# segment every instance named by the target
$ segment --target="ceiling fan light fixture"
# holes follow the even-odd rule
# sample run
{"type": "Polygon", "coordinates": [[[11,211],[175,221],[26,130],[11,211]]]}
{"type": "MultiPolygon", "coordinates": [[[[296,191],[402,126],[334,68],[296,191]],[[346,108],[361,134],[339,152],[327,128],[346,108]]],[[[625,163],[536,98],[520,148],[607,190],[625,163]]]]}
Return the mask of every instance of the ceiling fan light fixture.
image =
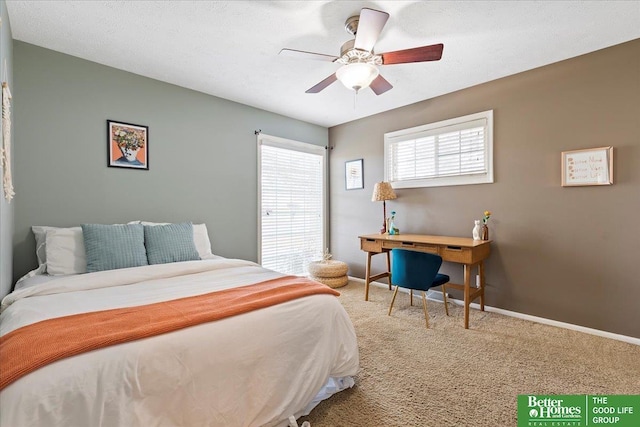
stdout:
{"type": "Polygon", "coordinates": [[[368,87],[379,74],[379,70],[372,64],[361,62],[355,62],[343,66],[337,70],[336,75],[337,79],[341,81],[344,86],[357,92],[361,89],[368,87]]]}

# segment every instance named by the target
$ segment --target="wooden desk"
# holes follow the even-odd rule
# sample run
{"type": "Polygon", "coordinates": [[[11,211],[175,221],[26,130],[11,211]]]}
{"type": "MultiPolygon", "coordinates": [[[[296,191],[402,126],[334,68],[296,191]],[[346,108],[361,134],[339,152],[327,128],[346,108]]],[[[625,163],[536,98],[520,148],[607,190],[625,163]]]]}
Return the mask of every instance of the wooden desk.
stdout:
{"type": "Polygon", "coordinates": [[[359,236],[361,249],[367,253],[367,260],[365,278],[365,301],[368,301],[369,283],[385,277],[389,279],[389,289],[391,289],[391,266],[390,251],[394,248],[403,248],[440,255],[443,260],[464,265],[464,285],[447,283],[446,286],[464,291],[464,326],[467,330],[469,326],[469,304],[479,296],[481,309],[484,312],[484,290],[485,282],[483,260],[490,256],[490,241],[479,241],[468,238],[422,235],[403,234],[397,235],[377,234],[359,236]],[[381,253],[386,253],[387,263],[387,271],[373,276],[371,274],[371,256],[381,253]],[[480,284],[478,288],[471,286],[471,271],[476,266],[480,277],[480,284]]]}

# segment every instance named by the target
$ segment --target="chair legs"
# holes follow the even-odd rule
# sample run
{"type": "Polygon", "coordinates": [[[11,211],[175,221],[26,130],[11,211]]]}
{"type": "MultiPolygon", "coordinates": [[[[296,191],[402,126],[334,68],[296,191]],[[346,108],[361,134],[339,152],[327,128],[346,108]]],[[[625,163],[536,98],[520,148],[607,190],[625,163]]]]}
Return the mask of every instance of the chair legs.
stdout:
{"type": "MultiPolygon", "coordinates": [[[[427,296],[425,291],[421,291],[422,295],[422,301],[425,318],[426,327],[429,328],[429,318],[426,301],[427,300],[427,296]]],[[[449,316],[447,298],[446,293],[446,289],[445,285],[442,285],[442,290],[445,309],[446,315],[449,316]]],[[[390,306],[388,312],[388,316],[390,316],[392,311],[393,306],[398,292],[399,286],[396,286],[395,290],[393,294],[390,306]]],[[[409,288],[410,294],[410,302],[412,306],[413,294],[413,290],[409,288]]]]}
{"type": "Polygon", "coordinates": [[[413,291],[414,290],[410,289],[410,306],[414,305],[413,304],[413,291]]]}
{"type": "Polygon", "coordinates": [[[444,283],[442,286],[443,299],[445,308],[446,316],[449,316],[448,307],[448,305],[446,293],[446,286],[444,283]]]}
{"type": "Polygon", "coordinates": [[[429,324],[428,319],[429,318],[427,308],[426,299],[426,294],[423,290],[422,292],[423,310],[424,310],[426,326],[427,330],[429,328],[429,324]]]}
{"type": "Polygon", "coordinates": [[[391,314],[391,313],[396,296],[399,288],[399,286],[396,286],[392,299],[389,309],[388,314],[389,317],[391,314]]]}

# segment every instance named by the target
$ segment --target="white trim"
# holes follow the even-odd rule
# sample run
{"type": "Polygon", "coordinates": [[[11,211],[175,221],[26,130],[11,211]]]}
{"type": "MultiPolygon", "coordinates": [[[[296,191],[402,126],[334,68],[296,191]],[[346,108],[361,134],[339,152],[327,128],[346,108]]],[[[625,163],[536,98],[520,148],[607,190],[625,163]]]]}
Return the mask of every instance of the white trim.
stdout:
{"type": "Polygon", "coordinates": [[[265,145],[308,153],[325,156],[326,152],[325,147],[313,144],[298,141],[259,133],[257,137],[258,146],[265,145]]]}
{"type": "MultiPolygon", "coordinates": [[[[637,338],[581,326],[521,313],[485,305],[485,311],[497,313],[503,315],[533,322],[552,326],[567,329],[611,339],[620,341],[635,345],[640,345],[640,338],[637,338]]],[[[457,305],[464,306],[464,301],[453,298],[448,298],[448,300],[453,302],[457,305]]],[[[380,282],[371,282],[372,285],[388,289],[388,285],[380,282]]],[[[356,281],[364,283],[364,279],[349,276],[350,280],[356,281]]],[[[480,310],[480,305],[476,303],[471,303],[469,307],[480,310]]],[[[442,302],[442,300],[427,297],[429,300],[442,302]]],[[[420,295],[414,295],[420,298],[420,295]]]]}

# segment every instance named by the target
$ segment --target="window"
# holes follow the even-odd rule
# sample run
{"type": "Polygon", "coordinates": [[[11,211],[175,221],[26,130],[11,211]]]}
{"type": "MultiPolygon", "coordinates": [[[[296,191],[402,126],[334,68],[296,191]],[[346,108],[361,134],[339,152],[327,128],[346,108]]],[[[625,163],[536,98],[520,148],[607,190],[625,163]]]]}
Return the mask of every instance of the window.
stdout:
{"type": "Polygon", "coordinates": [[[385,181],[389,181],[396,188],[408,188],[489,183],[493,183],[493,165],[492,156],[493,148],[492,133],[493,125],[493,110],[384,134],[385,181]]]}
{"type": "Polygon", "coordinates": [[[324,147],[258,134],[259,221],[259,262],[265,267],[282,273],[300,275],[307,274],[307,266],[310,262],[321,258],[325,247],[326,238],[325,225],[326,216],[325,201],[326,152],[324,147]]]}

